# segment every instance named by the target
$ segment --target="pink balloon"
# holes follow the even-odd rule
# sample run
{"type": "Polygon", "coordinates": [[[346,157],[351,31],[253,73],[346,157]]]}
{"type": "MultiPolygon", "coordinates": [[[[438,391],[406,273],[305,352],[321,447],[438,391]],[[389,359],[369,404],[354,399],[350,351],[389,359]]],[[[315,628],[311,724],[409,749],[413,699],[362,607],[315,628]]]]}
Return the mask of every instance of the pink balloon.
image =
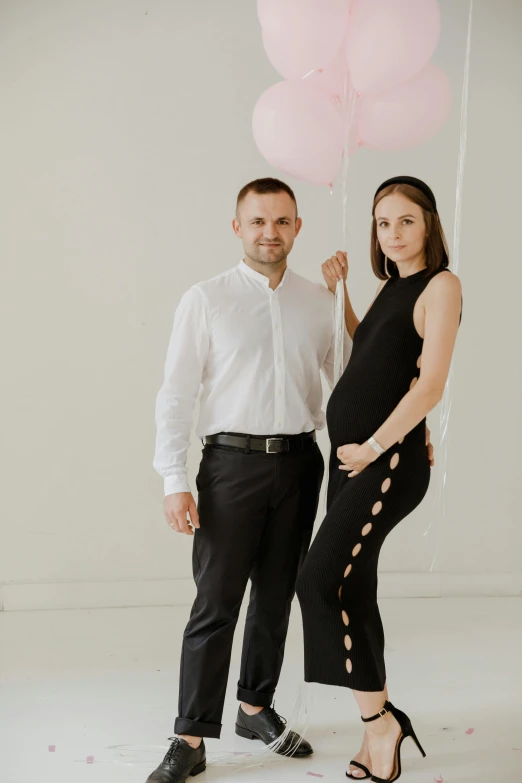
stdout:
{"type": "Polygon", "coordinates": [[[287,79],[302,78],[311,71],[326,67],[331,63],[344,38],[347,29],[349,9],[349,0],[258,0],[258,14],[262,29],[263,42],[267,56],[276,70],[287,79]]]}
{"type": "Polygon", "coordinates": [[[333,61],[327,66],[319,71],[315,71],[306,78],[306,81],[318,87],[329,94],[340,98],[344,98],[345,82],[347,79],[347,94],[350,88],[350,83],[346,61],[344,45],[341,45],[333,61]]]}
{"type": "Polygon", "coordinates": [[[367,95],[361,99],[357,112],[357,126],[359,139],[367,148],[383,150],[401,150],[422,144],[435,135],[448,119],[451,107],[451,88],[445,72],[430,62],[421,73],[408,82],[376,95],[367,95]]]}
{"type": "Polygon", "coordinates": [[[259,151],[272,166],[299,179],[321,185],[331,184],[339,171],[343,147],[343,126],[341,118],[332,98],[319,89],[302,81],[297,80],[292,82],[279,82],[265,91],[256,104],[253,115],[253,133],[259,151]]]}
{"type": "Polygon", "coordinates": [[[379,92],[409,80],[428,63],[436,47],[440,32],[440,11],[436,0],[359,0],[355,0],[350,15],[347,38],[346,53],[348,66],[354,86],[362,94],[379,92]]]}

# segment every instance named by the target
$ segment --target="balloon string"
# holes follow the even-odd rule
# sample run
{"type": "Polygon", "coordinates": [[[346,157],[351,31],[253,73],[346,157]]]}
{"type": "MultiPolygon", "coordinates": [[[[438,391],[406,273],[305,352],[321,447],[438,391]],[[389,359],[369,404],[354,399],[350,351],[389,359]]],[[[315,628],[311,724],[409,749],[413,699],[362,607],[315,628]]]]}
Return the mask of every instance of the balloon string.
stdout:
{"type": "MultiPolygon", "coordinates": [[[[342,199],[342,230],[343,248],[347,247],[348,234],[347,207],[348,198],[347,193],[348,170],[350,157],[349,152],[350,137],[357,97],[357,93],[350,85],[348,73],[346,71],[344,79],[342,102],[342,107],[344,118],[344,150],[341,175],[342,199]]],[[[335,293],[335,332],[334,355],[334,385],[339,381],[344,369],[344,357],[343,352],[344,346],[345,312],[344,286],[343,281],[338,281],[335,293]]]]}
{"type": "Polygon", "coordinates": [[[460,253],[461,218],[462,206],[462,191],[467,142],[467,126],[468,104],[469,80],[471,45],[472,15],[473,9],[473,0],[470,0],[464,76],[461,110],[460,127],[460,144],[457,176],[456,197],[454,230],[453,249],[453,264],[456,275],[459,271],[460,253]]]}
{"type": "MultiPolygon", "coordinates": [[[[344,136],[343,158],[341,172],[341,182],[342,234],[343,248],[347,247],[348,232],[347,209],[347,181],[349,161],[349,143],[357,96],[356,92],[350,86],[349,74],[345,72],[343,87],[343,92],[340,103],[343,112],[344,136]]],[[[344,286],[343,281],[338,281],[336,286],[335,295],[334,320],[334,359],[333,386],[339,381],[344,369],[344,343],[345,321],[345,309],[344,286]]],[[[327,493],[325,490],[322,505],[324,518],[327,511],[327,493]]]]}
{"type": "MultiPolygon", "coordinates": [[[[467,144],[467,128],[469,81],[473,8],[473,0],[470,0],[469,9],[465,60],[460,119],[460,141],[456,185],[456,193],[453,244],[453,269],[458,275],[460,263],[460,246],[462,214],[463,183],[467,144]]],[[[454,375],[452,362],[441,403],[440,416],[440,435],[441,471],[437,499],[443,518],[446,514],[446,500],[447,466],[449,438],[449,423],[452,401],[454,375]]],[[[429,570],[433,571],[440,547],[440,533],[437,538],[436,549],[429,570]]],[[[424,534],[425,538],[433,525],[433,517],[424,534]]]]}

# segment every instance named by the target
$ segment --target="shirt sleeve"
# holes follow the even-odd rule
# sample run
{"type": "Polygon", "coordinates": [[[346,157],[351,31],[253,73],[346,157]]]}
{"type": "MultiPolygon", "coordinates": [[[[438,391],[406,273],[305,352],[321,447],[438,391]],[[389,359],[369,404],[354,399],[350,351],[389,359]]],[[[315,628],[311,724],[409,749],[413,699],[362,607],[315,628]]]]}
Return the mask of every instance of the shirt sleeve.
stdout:
{"type": "MultiPolygon", "coordinates": [[[[330,390],[334,388],[335,355],[335,301],[332,295],[333,304],[332,321],[332,332],[330,346],[322,367],[322,370],[327,380],[330,390]]],[[[343,325],[343,362],[342,366],[344,371],[349,361],[352,349],[352,340],[344,323],[343,325]]]]}
{"type": "Polygon", "coordinates": [[[180,492],[189,492],[186,463],[195,404],[199,393],[209,349],[209,325],[203,295],[195,286],[184,294],[175,312],[173,327],[166,359],[163,383],[156,399],[155,418],[157,430],[155,453],[153,463],[154,469],[163,477],[165,495],[180,492]]]}

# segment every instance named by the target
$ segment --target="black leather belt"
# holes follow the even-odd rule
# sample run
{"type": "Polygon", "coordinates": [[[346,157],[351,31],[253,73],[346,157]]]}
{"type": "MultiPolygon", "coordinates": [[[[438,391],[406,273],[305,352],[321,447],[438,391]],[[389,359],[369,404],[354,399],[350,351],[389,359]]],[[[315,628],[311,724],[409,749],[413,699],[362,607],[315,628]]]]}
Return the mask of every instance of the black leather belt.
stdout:
{"type": "Polygon", "coordinates": [[[254,436],[231,433],[219,433],[204,437],[202,442],[206,445],[212,445],[242,451],[248,453],[251,451],[261,451],[266,453],[273,454],[303,451],[307,446],[316,441],[316,435],[314,430],[309,432],[296,435],[267,437],[254,436]]]}

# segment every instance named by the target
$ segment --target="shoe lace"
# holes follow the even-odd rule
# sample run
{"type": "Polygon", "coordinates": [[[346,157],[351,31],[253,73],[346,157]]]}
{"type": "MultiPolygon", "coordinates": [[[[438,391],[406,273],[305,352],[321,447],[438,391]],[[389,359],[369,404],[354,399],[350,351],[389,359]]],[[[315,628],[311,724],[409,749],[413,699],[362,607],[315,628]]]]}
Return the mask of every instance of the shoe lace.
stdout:
{"type": "Polygon", "coordinates": [[[181,750],[181,743],[179,739],[174,737],[168,737],[169,741],[171,741],[171,745],[164,759],[164,764],[171,764],[175,761],[181,750]]]}
{"type": "Polygon", "coordinates": [[[282,732],[284,731],[287,724],[287,720],[276,712],[275,707],[275,701],[274,705],[268,708],[268,711],[271,715],[279,730],[282,732]]]}

